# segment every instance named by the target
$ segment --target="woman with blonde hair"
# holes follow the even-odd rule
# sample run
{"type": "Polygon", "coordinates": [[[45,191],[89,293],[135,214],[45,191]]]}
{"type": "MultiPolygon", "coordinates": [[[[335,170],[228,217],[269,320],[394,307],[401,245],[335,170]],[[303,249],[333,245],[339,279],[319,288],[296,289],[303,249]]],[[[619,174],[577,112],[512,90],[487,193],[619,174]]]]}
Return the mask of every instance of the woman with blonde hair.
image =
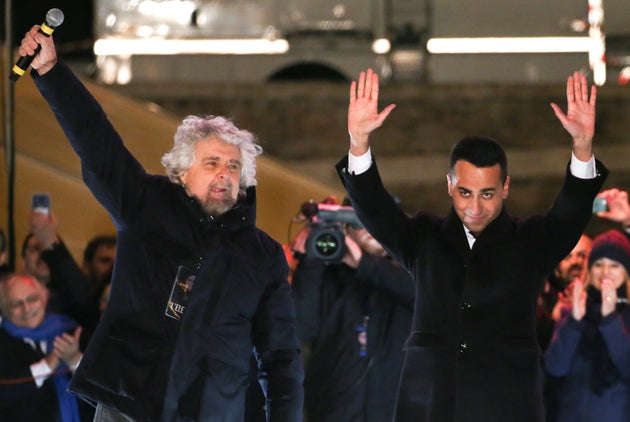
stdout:
{"type": "Polygon", "coordinates": [[[544,367],[551,376],[562,377],[562,384],[558,392],[557,418],[547,420],[568,421],[630,421],[630,308],[627,304],[630,268],[630,240],[619,231],[611,230],[596,237],[589,257],[586,283],[580,280],[574,282],[571,308],[555,326],[553,338],[545,354],[544,367]]]}

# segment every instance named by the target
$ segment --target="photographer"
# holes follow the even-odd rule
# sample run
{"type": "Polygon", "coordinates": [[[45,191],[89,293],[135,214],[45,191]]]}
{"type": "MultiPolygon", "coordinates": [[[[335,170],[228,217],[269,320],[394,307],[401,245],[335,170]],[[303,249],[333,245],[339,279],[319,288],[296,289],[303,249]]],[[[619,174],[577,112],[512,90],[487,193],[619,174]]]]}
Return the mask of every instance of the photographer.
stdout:
{"type": "MultiPolygon", "coordinates": [[[[341,259],[333,260],[313,252],[311,234],[321,227],[317,222],[304,229],[296,238],[293,248],[299,259],[293,278],[292,288],[296,306],[298,335],[302,341],[306,373],[305,386],[305,404],[306,418],[309,422],[330,421],[383,421],[392,419],[403,355],[402,347],[410,327],[413,305],[413,285],[408,274],[387,256],[383,249],[354,218],[356,222],[340,224],[341,238],[345,240],[341,259]]],[[[339,214],[343,213],[350,207],[343,207],[339,214]]]]}

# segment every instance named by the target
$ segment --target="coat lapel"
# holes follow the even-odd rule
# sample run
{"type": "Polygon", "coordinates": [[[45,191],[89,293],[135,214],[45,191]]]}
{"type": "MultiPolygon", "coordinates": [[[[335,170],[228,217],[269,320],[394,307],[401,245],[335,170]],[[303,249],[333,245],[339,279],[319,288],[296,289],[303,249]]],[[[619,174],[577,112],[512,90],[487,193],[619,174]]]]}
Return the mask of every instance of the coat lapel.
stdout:
{"type": "Polygon", "coordinates": [[[442,233],[447,244],[464,263],[468,262],[470,254],[470,249],[462,221],[459,218],[453,208],[449,213],[442,223],[442,233]]]}

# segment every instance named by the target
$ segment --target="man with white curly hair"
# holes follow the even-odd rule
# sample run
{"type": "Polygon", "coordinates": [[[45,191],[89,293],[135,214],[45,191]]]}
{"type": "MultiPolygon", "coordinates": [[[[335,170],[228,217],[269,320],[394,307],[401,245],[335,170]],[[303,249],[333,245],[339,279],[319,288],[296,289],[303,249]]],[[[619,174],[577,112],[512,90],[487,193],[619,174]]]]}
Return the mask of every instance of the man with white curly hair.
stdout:
{"type": "Polygon", "coordinates": [[[258,365],[258,380],[265,393],[267,419],[282,421],[301,421],[303,372],[295,329],[294,308],[287,279],[288,268],[281,245],[255,226],[256,157],[262,152],[251,133],[237,128],[228,118],[209,116],[188,116],[176,130],[174,147],[162,158],[168,177],[147,174],[127,149],[95,99],[58,57],[51,37],[42,37],[36,26],[27,33],[19,49],[20,55],[32,55],[40,44],[42,49],[32,62],[34,82],[50,106],[81,161],[84,179],[91,191],[110,214],[116,226],[118,239],[110,300],[70,386],[71,391],[97,404],[95,421],[243,421],[253,349],[258,365]]]}
{"type": "Polygon", "coordinates": [[[255,143],[254,136],[248,131],[239,129],[229,120],[220,116],[187,116],[176,130],[173,149],[162,157],[161,161],[171,182],[183,185],[188,194],[197,198],[208,215],[217,216],[229,211],[236,203],[239,197],[245,198],[247,187],[256,185],[256,175],[255,158],[262,153],[262,148],[255,143]],[[204,174],[213,173],[217,167],[223,153],[227,172],[218,173],[218,177],[208,183],[204,174]]]}

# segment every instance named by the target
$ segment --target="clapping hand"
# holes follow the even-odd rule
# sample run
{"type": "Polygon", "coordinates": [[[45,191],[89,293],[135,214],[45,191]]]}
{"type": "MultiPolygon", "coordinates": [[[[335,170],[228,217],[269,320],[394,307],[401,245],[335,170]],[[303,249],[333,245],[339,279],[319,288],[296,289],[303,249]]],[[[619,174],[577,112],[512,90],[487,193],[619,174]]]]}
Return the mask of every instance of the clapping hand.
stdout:
{"type": "Polygon", "coordinates": [[[79,349],[79,340],[82,329],[81,327],[77,327],[73,333],[65,333],[55,338],[54,343],[54,354],[69,367],[75,366],[79,361],[82,355],[79,349]]]}
{"type": "Polygon", "coordinates": [[[604,318],[614,312],[616,308],[617,294],[616,289],[612,280],[607,278],[604,278],[601,283],[601,292],[602,298],[601,313],[604,318]]]}
{"type": "Polygon", "coordinates": [[[584,316],[586,312],[586,302],[587,294],[584,288],[584,284],[582,280],[576,279],[570,287],[572,290],[572,315],[575,320],[581,320],[584,316]]]}

